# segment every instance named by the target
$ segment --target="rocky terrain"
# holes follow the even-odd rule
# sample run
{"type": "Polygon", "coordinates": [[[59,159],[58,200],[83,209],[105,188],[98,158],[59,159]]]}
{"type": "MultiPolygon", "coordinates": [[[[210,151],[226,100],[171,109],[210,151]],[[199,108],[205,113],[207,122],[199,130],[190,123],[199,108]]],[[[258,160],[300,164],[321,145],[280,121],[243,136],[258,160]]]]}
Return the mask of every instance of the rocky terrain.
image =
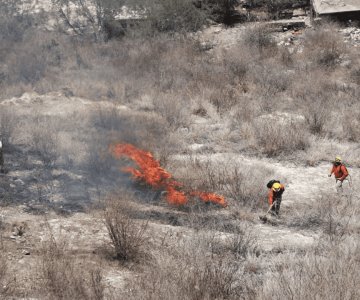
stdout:
{"type": "MultiPolygon", "coordinates": [[[[48,16],[42,26],[35,25],[35,31],[25,31],[22,37],[11,42],[12,52],[0,60],[1,82],[0,127],[4,148],[5,173],[0,175],[0,223],[1,227],[0,294],[3,299],[319,299],[356,299],[360,296],[358,272],[359,268],[360,199],[359,94],[359,27],[330,24],[311,26],[308,15],[301,13],[304,28],[284,28],[284,23],[274,26],[274,21],[256,19],[229,27],[213,24],[196,32],[168,36],[163,33],[152,36],[131,33],[119,40],[100,42],[57,29],[60,20],[47,2],[23,2],[22,11],[48,16]],[[181,184],[175,188],[189,196],[194,191],[214,193],[227,199],[227,207],[206,202],[195,196],[184,205],[172,205],[167,202],[167,192],[136,179],[124,169],[130,166],[141,170],[132,156],[117,158],[109,151],[114,143],[132,144],[139,149],[151,152],[164,170],[181,184]],[[270,217],[264,224],[259,218],[268,210],[266,182],[277,178],[285,185],[280,218],[270,217]],[[327,177],[335,155],[341,155],[351,175],[341,192],[337,191],[334,178],[327,177]]],[[[259,17],[266,10],[261,6],[248,11],[259,17]]]]}

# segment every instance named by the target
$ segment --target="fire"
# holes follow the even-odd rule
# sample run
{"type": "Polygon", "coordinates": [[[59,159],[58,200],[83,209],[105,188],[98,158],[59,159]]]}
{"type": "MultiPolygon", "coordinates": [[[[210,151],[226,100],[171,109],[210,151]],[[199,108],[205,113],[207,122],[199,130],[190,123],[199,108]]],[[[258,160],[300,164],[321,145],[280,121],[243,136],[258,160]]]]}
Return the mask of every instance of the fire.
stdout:
{"type": "Polygon", "coordinates": [[[202,201],[207,202],[212,202],[220,205],[224,207],[228,206],[227,205],[227,203],[224,197],[216,194],[204,192],[195,191],[190,193],[190,194],[194,196],[198,196],[202,201]]]}
{"type": "Polygon", "coordinates": [[[189,199],[189,196],[196,197],[205,202],[211,202],[226,207],[227,205],[225,198],[219,195],[205,192],[193,191],[187,194],[179,190],[182,184],[173,179],[171,174],[161,167],[159,162],[155,159],[151,153],[141,150],[130,144],[115,144],[110,147],[111,153],[118,159],[122,157],[127,157],[134,161],[138,167],[138,169],[127,167],[122,170],[131,174],[136,179],[143,181],[147,184],[156,189],[161,189],[167,192],[166,198],[169,203],[175,205],[183,205],[187,203],[189,199]]]}

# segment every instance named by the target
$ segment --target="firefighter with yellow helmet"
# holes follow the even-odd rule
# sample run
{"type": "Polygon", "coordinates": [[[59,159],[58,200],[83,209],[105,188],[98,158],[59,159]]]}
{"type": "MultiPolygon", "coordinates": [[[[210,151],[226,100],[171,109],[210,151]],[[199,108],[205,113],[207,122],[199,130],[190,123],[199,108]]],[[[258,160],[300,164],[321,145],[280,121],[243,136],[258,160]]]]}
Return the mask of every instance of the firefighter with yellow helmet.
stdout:
{"type": "Polygon", "coordinates": [[[278,216],[279,215],[281,200],[282,202],[282,194],[284,193],[285,189],[284,185],[279,182],[281,181],[273,180],[266,185],[269,189],[268,196],[268,200],[270,207],[270,212],[274,215],[278,216]]]}

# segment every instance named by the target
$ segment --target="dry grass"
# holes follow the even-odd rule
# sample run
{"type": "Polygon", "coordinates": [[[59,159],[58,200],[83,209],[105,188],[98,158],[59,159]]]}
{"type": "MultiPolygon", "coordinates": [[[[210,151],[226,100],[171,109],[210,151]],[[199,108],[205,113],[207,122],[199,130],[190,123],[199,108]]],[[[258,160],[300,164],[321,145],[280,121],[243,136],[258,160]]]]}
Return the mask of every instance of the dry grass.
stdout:
{"type": "Polygon", "coordinates": [[[338,27],[334,24],[326,24],[312,31],[308,31],[305,37],[305,44],[304,54],[310,57],[312,63],[316,64],[317,67],[331,68],[339,64],[344,57],[347,53],[347,48],[341,36],[338,32],[338,27]]]}
{"type": "Polygon", "coordinates": [[[81,261],[71,253],[71,251],[64,238],[56,239],[50,229],[48,241],[43,242],[39,250],[40,253],[38,265],[39,279],[37,283],[37,289],[41,295],[47,299],[89,299],[98,300],[105,299],[105,287],[104,278],[101,269],[93,263],[86,260],[81,261]]]}
{"type": "Polygon", "coordinates": [[[133,282],[129,288],[131,291],[130,295],[136,299],[233,299],[246,298],[254,292],[246,284],[243,265],[230,254],[222,251],[218,244],[220,242],[213,236],[200,233],[187,240],[182,240],[178,242],[176,248],[170,248],[171,252],[162,255],[154,265],[144,272],[136,282],[133,282]]]}
{"type": "MultiPolygon", "coordinates": [[[[349,121],[340,128],[335,126],[341,117],[331,114],[337,107],[336,101],[340,93],[348,106],[343,106],[343,115],[351,115],[351,120],[356,119],[351,113],[355,105],[356,86],[351,93],[349,88],[343,88],[336,81],[336,77],[352,81],[356,72],[349,72],[341,67],[340,62],[346,59],[357,60],[357,54],[348,52],[337,33],[338,28],[333,24],[313,30],[306,31],[304,53],[292,52],[292,54],[277,46],[269,32],[257,27],[249,28],[243,38],[228,50],[222,53],[220,58],[199,50],[198,43],[190,40],[161,35],[145,39],[134,37],[99,45],[84,41],[80,43],[70,38],[57,35],[38,33],[29,39],[19,42],[18,51],[24,51],[24,55],[34,51],[43,55],[41,64],[45,64],[46,73],[38,72],[36,67],[23,71],[17,69],[18,62],[9,58],[8,78],[15,78],[5,83],[6,94],[12,91],[12,84],[28,73],[34,82],[21,80],[32,88],[43,92],[65,88],[72,94],[92,99],[102,99],[124,104],[131,108],[144,111],[147,119],[153,118],[153,123],[158,123],[163,130],[157,130],[145,144],[144,129],[138,130],[133,136],[139,135],[138,141],[151,151],[170,152],[162,147],[157,147],[160,138],[170,139],[169,134],[179,129],[191,127],[193,117],[192,113],[205,104],[215,106],[216,112],[207,116],[211,121],[224,120],[230,117],[231,124],[235,124],[240,128],[252,128],[259,133],[242,134],[236,138],[242,138],[253,146],[252,139],[256,139],[256,150],[271,156],[290,154],[295,148],[306,151],[307,147],[307,129],[311,135],[327,135],[342,139],[355,140],[357,136],[356,122],[349,121]],[[308,129],[291,126],[291,144],[283,145],[285,138],[276,145],[268,145],[266,142],[272,130],[277,134],[285,129],[278,126],[264,126],[250,125],[257,116],[276,111],[284,111],[293,109],[304,116],[308,124],[308,129]],[[45,40],[41,52],[33,45],[40,39],[45,40]],[[332,66],[333,73],[323,70],[321,66],[332,66]],[[254,61],[254,54],[260,60],[254,61]],[[235,109],[236,113],[228,114],[235,109]]],[[[107,131],[118,131],[119,126],[124,127],[124,123],[114,114],[107,125],[99,124],[107,131]]],[[[19,84],[18,88],[22,91],[27,88],[19,84]]],[[[137,119],[137,123],[147,122],[137,119]]],[[[145,124],[149,129],[154,126],[145,124]]]]}
{"type": "Polygon", "coordinates": [[[266,197],[266,183],[272,178],[274,172],[261,164],[251,166],[246,163],[241,162],[241,158],[236,162],[224,159],[219,161],[210,159],[202,160],[195,156],[189,161],[181,161],[182,169],[176,165],[171,165],[175,170],[174,175],[181,179],[186,187],[190,187],[195,190],[201,190],[218,193],[224,196],[231,201],[231,205],[244,209],[256,209],[262,206],[263,201],[266,197]]]}
{"type": "Polygon", "coordinates": [[[58,135],[58,128],[54,122],[49,118],[39,116],[34,118],[34,126],[31,133],[31,145],[43,162],[45,166],[51,166],[55,164],[59,154],[58,135]]]}
{"type": "Polygon", "coordinates": [[[16,118],[16,114],[15,114],[13,109],[4,107],[2,107],[0,113],[0,139],[2,142],[3,146],[5,149],[9,147],[12,141],[14,133],[17,128],[17,125],[18,121],[16,118]]]}
{"type": "Polygon", "coordinates": [[[308,133],[304,125],[294,123],[286,124],[282,124],[275,122],[270,121],[268,122],[264,122],[255,125],[255,132],[256,148],[263,152],[269,156],[278,156],[282,154],[287,154],[292,153],[295,151],[306,151],[309,145],[308,137],[308,133]]]}
{"type": "MultiPolygon", "coordinates": [[[[10,299],[14,290],[16,287],[16,277],[14,273],[13,275],[9,267],[9,262],[7,257],[7,253],[8,249],[4,246],[2,233],[1,231],[0,240],[0,293],[0,297],[4,299],[10,299]]],[[[1,230],[2,232],[2,227],[1,230]]]]}
{"type": "Polygon", "coordinates": [[[357,275],[357,271],[359,267],[358,254],[358,244],[351,242],[337,244],[329,252],[323,253],[315,251],[299,258],[285,262],[283,266],[278,273],[272,274],[264,283],[262,290],[258,295],[259,299],[355,299],[360,296],[358,287],[360,283],[357,275]]]}

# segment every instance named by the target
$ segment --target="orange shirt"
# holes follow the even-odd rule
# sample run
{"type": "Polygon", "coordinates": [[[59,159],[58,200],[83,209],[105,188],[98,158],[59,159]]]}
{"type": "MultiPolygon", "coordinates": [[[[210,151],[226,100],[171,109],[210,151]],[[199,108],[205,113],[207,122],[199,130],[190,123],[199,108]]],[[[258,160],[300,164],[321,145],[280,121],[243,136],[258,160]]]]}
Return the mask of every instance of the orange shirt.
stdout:
{"type": "Polygon", "coordinates": [[[335,165],[333,165],[331,172],[332,175],[334,173],[336,179],[342,181],[348,176],[348,172],[345,166],[341,164],[337,166],[335,165]]]}
{"type": "Polygon", "coordinates": [[[284,191],[285,190],[284,185],[281,184],[280,191],[278,192],[273,191],[273,189],[271,188],[269,189],[268,198],[269,205],[272,205],[274,200],[274,199],[279,198],[281,197],[284,191]]]}

